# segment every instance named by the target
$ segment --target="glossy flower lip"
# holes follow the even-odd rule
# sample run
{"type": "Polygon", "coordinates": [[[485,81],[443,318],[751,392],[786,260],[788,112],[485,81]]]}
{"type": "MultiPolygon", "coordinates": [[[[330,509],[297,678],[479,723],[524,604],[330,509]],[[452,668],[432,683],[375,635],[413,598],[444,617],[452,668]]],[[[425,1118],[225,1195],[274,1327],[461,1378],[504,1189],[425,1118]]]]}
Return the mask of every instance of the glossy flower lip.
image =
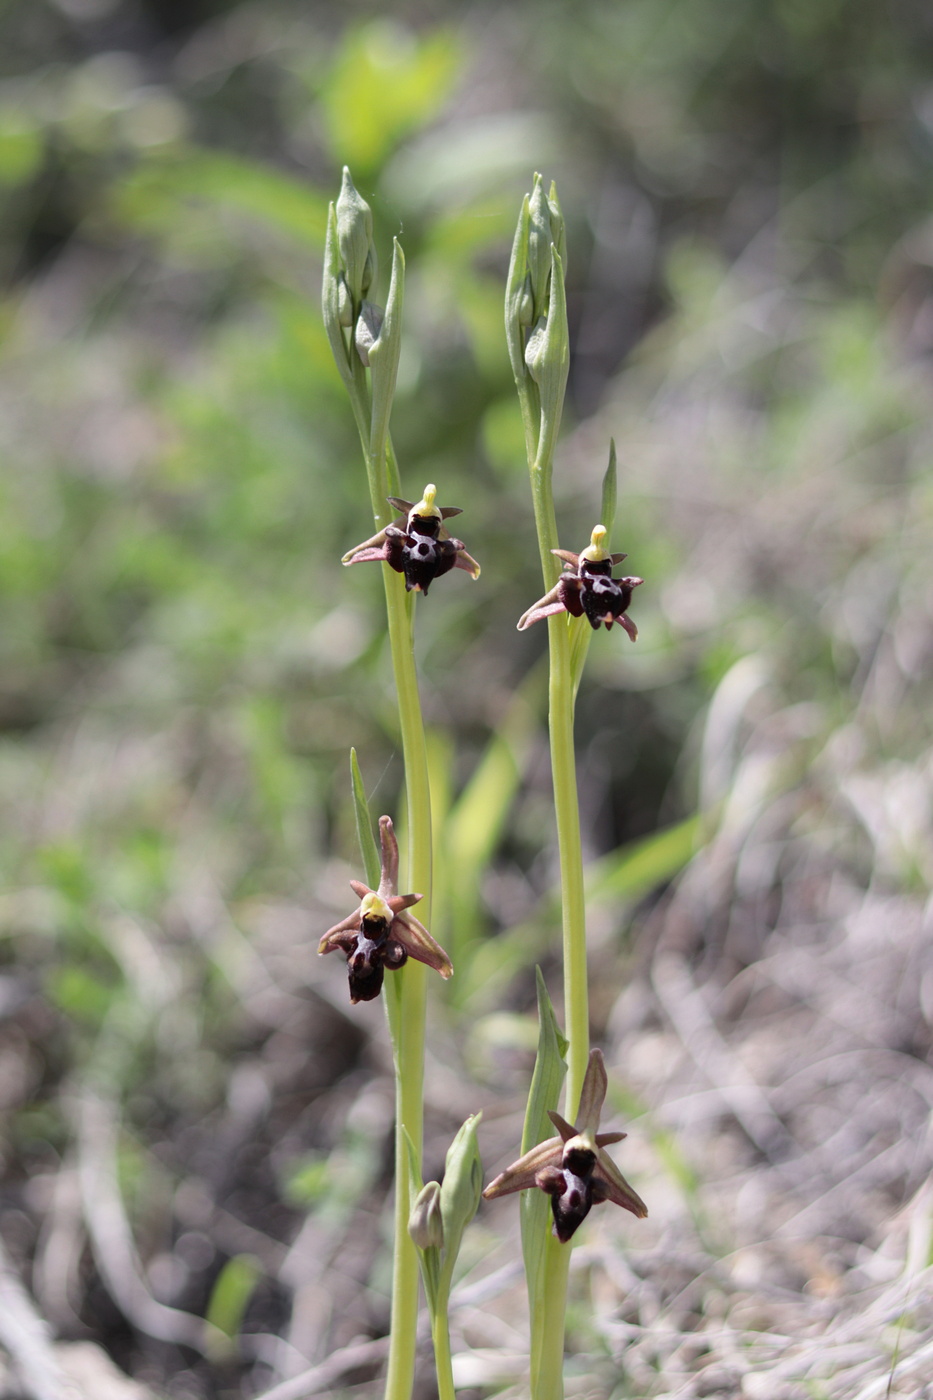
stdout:
{"type": "Polygon", "coordinates": [[[436,485],[428,483],[420,501],[413,503],[397,497],[387,497],[388,501],[401,513],[398,519],[374,536],[354,547],[343,556],[342,563],[347,566],[361,562],[386,562],[394,571],[404,574],[407,591],[420,591],[426,595],[433,580],[457,567],[466,571],[476,580],[480,574],[480,566],[467,552],[462,540],[450,537],[445,524],[446,520],[463,512],[460,508],[436,506],[436,485]]]}
{"type": "Polygon", "coordinates": [[[609,630],[617,622],[634,642],[637,638],[637,628],[627,614],[634,589],[644,583],[640,577],[628,576],[617,579],[612,576],[612,569],[628,556],[623,553],[609,553],[604,547],[608,533],[604,525],[597,525],[591,533],[591,544],[579,554],[559,549],[550,551],[564,562],[565,570],[555,586],[524,613],[517,625],[518,630],[524,630],[549,616],[564,612],[576,617],[585,616],[594,630],[602,624],[609,630]]]}
{"type": "Polygon", "coordinates": [[[382,859],[379,887],[375,892],[361,881],[351,880],[350,884],[360,901],[359,908],[324,934],[317,951],[321,956],[338,949],[347,955],[351,1004],[375,999],[382,988],[385,970],[398,970],[410,957],[436,970],[447,980],[454,972],[449,957],[415,916],[407,911],[423,897],[420,893],[397,895],[398,847],[391,819],[383,815],[379,822],[382,859]]]}
{"type": "Polygon", "coordinates": [[[645,1204],[626,1180],[604,1148],[625,1138],[624,1132],[597,1132],[608,1083],[602,1052],[595,1048],[590,1054],[582,1091],[577,1126],[570,1124],[557,1112],[549,1110],[549,1116],[559,1135],[536,1145],[495,1178],[482,1193],[488,1199],[535,1187],[551,1195],[554,1232],[563,1243],[568,1241],[594,1205],[609,1201],[644,1219],[648,1213],[645,1204]]]}

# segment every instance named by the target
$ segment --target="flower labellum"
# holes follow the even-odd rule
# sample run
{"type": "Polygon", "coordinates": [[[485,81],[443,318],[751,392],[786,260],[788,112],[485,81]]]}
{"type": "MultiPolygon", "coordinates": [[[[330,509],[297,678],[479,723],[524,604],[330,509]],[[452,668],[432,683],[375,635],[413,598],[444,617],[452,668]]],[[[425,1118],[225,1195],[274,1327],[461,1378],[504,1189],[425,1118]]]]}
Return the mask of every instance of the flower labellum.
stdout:
{"type": "Polygon", "coordinates": [[[321,939],[318,950],[320,956],[340,948],[347,956],[351,1004],[376,999],[383,985],[385,970],[396,971],[411,957],[431,967],[447,980],[453,975],[453,968],[447,955],[418,920],[407,910],[422,899],[422,894],[397,895],[398,848],[391,819],[383,815],[379,821],[382,864],[378,890],[374,891],[360,881],[349,882],[362,903],[355,912],[329,930],[321,939]]]}
{"type": "Polygon", "coordinates": [[[634,642],[637,637],[637,628],[627,614],[634,589],[643,583],[642,578],[631,576],[616,579],[612,577],[613,567],[628,557],[623,553],[610,554],[603,548],[608,532],[604,526],[598,524],[592,531],[590,544],[580,555],[559,548],[552,551],[567,567],[556,585],[524,614],[517,625],[520,631],[551,615],[566,612],[575,617],[585,616],[595,631],[603,623],[608,631],[616,621],[634,642]]]}
{"type": "Polygon", "coordinates": [[[480,567],[467,552],[462,541],[450,537],[445,526],[446,519],[463,512],[457,507],[440,508],[435,504],[436,486],[430,484],[425,487],[423,499],[415,504],[393,496],[386,499],[401,513],[400,518],[370,539],[354,547],[341,559],[344,565],[366,562],[386,562],[394,571],[404,574],[407,591],[420,591],[426,595],[433,580],[455,568],[465,569],[475,579],[479,577],[480,567]]]}
{"type": "Polygon", "coordinates": [[[570,1124],[555,1111],[548,1113],[559,1135],[535,1146],[493,1180],[483,1193],[484,1198],[489,1199],[533,1187],[543,1190],[551,1197],[554,1233],[561,1242],[568,1242],[593,1206],[609,1200],[641,1218],[647,1217],[647,1208],[604,1150],[606,1146],[624,1139],[625,1134],[618,1132],[596,1132],[608,1084],[602,1052],[595,1048],[590,1055],[581,1095],[578,1128],[570,1124]]]}

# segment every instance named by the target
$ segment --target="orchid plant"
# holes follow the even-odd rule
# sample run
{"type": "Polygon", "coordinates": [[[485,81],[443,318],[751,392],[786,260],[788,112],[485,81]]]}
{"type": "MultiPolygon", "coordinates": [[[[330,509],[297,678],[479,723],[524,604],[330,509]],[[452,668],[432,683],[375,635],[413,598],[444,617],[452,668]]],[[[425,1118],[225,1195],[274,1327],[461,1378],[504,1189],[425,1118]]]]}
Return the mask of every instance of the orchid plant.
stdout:
{"type": "MultiPolygon", "coordinates": [[[[396,240],[386,308],[373,301],[378,263],[370,211],[345,169],[340,197],[330,208],[322,306],[329,340],[350,400],[366,463],[375,533],[343,554],[343,565],[383,562],[389,637],[397,693],[407,795],[408,881],[422,893],[398,894],[399,850],[390,816],[380,817],[378,854],[361,778],[352,754],[355,805],[367,880],[350,881],[360,905],[323,935],[318,952],[346,954],[351,1003],[375,1000],[383,992],[396,1059],[396,1224],[387,1400],[411,1400],[417,1336],[417,1270],[421,1270],[430,1317],[440,1400],[455,1400],[447,1310],[453,1269],[464,1231],[479,1205],[482,1176],[476,1138],[479,1115],[467,1119],[452,1145],[443,1182],[421,1183],[422,1094],[425,1033],[426,967],[450,979],[452,962],[411,908],[430,920],[433,859],[427,756],[413,650],[414,598],[458,568],[478,579],[480,567],[446,525],[461,509],[437,505],[437,487],[429,483],[418,502],[403,498],[389,427],[399,356],[405,260],[396,240]]],[[[603,490],[602,520],[579,555],[559,547],[551,481],[570,358],[563,275],[566,252],[563,219],[554,185],[547,195],[539,176],[524,201],[513,246],[506,296],[506,338],[522,415],[545,592],[518,620],[519,631],[547,619],[550,644],[549,723],[563,904],[564,1040],[539,973],[540,1040],[520,1156],[485,1188],[486,1199],[522,1192],[551,1201],[552,1233],[548,1239],[534,1201],[522,1214],[522,1236],[531,1307],[531,1400],[560,1400],[570,1240],[593,1207],[609,1201],[642,1218],[647,1208],[605,1150],[626,1134],[598,1128],[608,1084],[602,1052],[590,1049],[583,872],[573,737],[574,704],[590,632],[617,624],[635,641],[638,629],[627,613],[640,578],[612,574],[627,555],[608,550],[615,505],[615,456],[613,448],[603,490]],[[567,1117],[556,1111],[567,1050],[567,1117]],[[549,1119],[557,1136],[545,1136],[549,1119]]]]}

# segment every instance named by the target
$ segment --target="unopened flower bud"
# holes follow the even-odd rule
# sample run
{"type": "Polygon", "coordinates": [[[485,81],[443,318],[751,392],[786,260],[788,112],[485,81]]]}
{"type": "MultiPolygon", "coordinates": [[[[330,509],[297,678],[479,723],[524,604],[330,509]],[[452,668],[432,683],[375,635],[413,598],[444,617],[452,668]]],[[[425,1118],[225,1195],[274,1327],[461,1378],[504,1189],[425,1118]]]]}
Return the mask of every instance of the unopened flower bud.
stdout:
{"type": "Polygon", "coordinates": [[[437,1181],[430,1181],[422,1189],[414,1203],[409,1220],[408,1229],[412,1240],[419,1249],[442,1248],[444,1244],[444,1229],[441,1208],[441,1187],[437,1181]]]}
{"type": "Polygon", "coordinates": [[[357,352],[363,365],[369,368],[370,362],[370,351],[378,338],[384,321],[384,310],[371,301],[364,301],[356,325],[354,336],[357,352]]]}
{"type": "Polygon", "coordinates": [[[462,1233],[477,1211],[482,1192],[482,1166],[479,1154],[476,1132],[481,1115],[472,1115],[462,1125],[447,1153],[443,1183],[439,1194],[447,1247],[458,1250],[462,1233]]]}
{"type": "Polygon", "coordinates": [[[350,328],[353,324],[353,310],[352,299],[344,277],[340,274],[337,283],[337,317],[339,325],[345,328],[350,328]]]}
{"type": "Polygon", "coordinates": [[[536,175],[529,206],[529,220],[527,254],[527,263],[530,280],[535,320],[547,314],[548,306],[549,283],[551,271],[551,247],[553,240],[551,228],[551,212],[540,175],[536,175]]]}
{"type": "Polygon", "coordinates": [[[374,280],[377,256],[373,240],[372,214],[369,206],[354,187],[348,167],[344,167],[341,192],[336,202],[337,231],[340,260],[354,306],[359,306],[365,292],[374,280]]]}
{"type": "Polygon", "coordinates": [[[548,315],[537,324],[527,343],[524,359],[529,372],[540,388],[542,407],[548,405],[550,412],[555,406],[559,413],[569,369],[570,350],[562,262],[553,243],[550,248],[551,273],[548,315]]]}

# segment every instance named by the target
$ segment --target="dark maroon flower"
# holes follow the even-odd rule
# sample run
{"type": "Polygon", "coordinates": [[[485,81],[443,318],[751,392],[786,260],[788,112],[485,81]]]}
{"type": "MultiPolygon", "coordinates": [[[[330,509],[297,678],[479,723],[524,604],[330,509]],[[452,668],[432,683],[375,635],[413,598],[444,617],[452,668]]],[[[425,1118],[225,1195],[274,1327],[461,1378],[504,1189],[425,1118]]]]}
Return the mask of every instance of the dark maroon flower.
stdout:
{"type": "Polygon", "coordinates": [[[375,999],[382,988],[385,970],[397,970],[411,957],[435,969],[446,979],[452,976],[453,968],[447,955],[418,920],[407,911],[422,898],[421,894],[397,895],[398,848],[391,819],[383,815],[379,821],[382,864],[379,886],[375,892],[356,879],[349,883],[362,902],[355,912],[329,930],[320,941],[318,952],[322,955],[340,948],[347,956],[351,1004],[375,999]]]}
{"type": "Polygon", "coordinates": [[[616,579],[612,577],[612,569],[628,556],[623,553],[608,554],[603,547],[607,532],[604,526],[598,524],[592,532],[590,546],[578,555],[561,549],[551,551],[568,566],[556,585],[524,614],[518,624],[518,630],[523,630],[546,617],[564,611],[575,617],[585,616],[594,630],[604,623],[609,630],[616,621],[635,642],[638,629],[627,614],[634,589],[644,581],[640,578],[631,576],[616,579]]]}
{"type": "Polygon", "coordinates": [[[401,513],[400,518],[368,540],[354,547],[341,559],[344,565],[381,560],[405,577],[407,591],[421,591],[426,595],[433,580],[457,567],[469,571],[474,579],[479,577],[480,567],[467,552],[462,541],[450,537],[444,523],[448,518],[461,513],[460,508],[439,508],[435,503],[436,487],[430,483],[425,489],[422,500],[414,504],[396,497],[388,497],[389,502],[401,513]]]}
{"type": "Polygon", "coordinates": [[[536,1186],[551,1196],[554,1235],[562,1242],[568,1242],[594,1205],[610,1201],[643,1218],[647,1216],[647,1208],[604,1150],[605,1146],[623,1140],[627,1134],[616,1132],[596,1132],[608,1084],[602,1052],[596,1049],[591,1051],[582,1090],[579,1113],[580,1128],[571,1125],[554,1110],[548,1113],[559,1135],[535,1146],[493,1180],[483,1193],[486,1200],[536,1186]]]}

